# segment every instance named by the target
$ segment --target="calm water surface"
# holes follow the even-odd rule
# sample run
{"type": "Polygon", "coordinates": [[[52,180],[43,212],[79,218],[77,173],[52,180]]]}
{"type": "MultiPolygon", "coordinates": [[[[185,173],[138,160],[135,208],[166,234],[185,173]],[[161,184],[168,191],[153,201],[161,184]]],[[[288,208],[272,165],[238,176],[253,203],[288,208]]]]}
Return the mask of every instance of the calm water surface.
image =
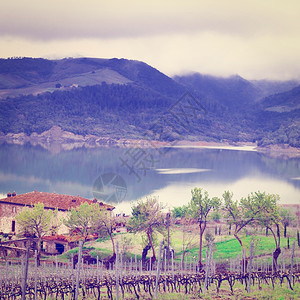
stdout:
{"type": "Polygon", "coordinates": [[[211,196],[221,196],[224,190],[231,190],[236,198],[246,197],[250,193],[258,190],[279,194],[281,199],[281,203],[290,204],[300,203],[300,159],[295,158],[291,159],[272,158],[254,151],[216,149],[184,148],[146,149],[135,148],[125,149],[115,148],[87,149],[83,148],[66,151],[48,151],[39,146],[23,146],[2,144],[0,148],[0,196],[4,197],[8,191],[14,191],[18,194],[34,191],[53,192],[72,195],[78,195],[91,199],[95,197],[116,205],[118,212],[129,213],[132,202],[150,195],[157,195],[161,201],[171,207],[186,204],[191,198],[191,189],[195,187],[201,187],[207,190],[211,196]]]}

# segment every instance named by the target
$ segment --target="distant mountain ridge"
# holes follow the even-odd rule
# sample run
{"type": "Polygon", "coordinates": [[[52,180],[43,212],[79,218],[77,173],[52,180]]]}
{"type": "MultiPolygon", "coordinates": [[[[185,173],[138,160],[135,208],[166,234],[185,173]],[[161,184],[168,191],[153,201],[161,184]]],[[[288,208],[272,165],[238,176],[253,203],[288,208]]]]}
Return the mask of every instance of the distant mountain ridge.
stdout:
{"type": "Polygon", "coordinates": [[[207,96],[220,102],[225,103],[230,106],[234,106],[242,104],[250,104],[254,102],[258,102],[266,97],[271,95],[288,91],[294,88],[300,84],[300,82],[294,81],[270,81],[264,80],[248,81],[237,75],[231,76],[227,78],[217,77],[195,73],[190,75],[180,76],[175,76],[174,80],[184,85],[200,95],[207,96]]]}
{"type": "Polygon", "coordinates": [[[272,95],[265,98],[261,101],[261,105],[265,110],[283,112],[287,112],[299,109],[300,107],[300,85],[290,90],[285,92],[272,95]]]}
{"type": "Polygon", "coordinates": [[[168,141],[179,139],[194,141],[258,142],[261,146],[276,144],[285,144],[295,147],[300,147],[299,135],[300,119],[300,86],[298,81],[279,82],[263,81],[248,81],[237,75],[226,78],[221,78],[199,74],[193,74],[171,78],[143,62],[123,59],[73,58],[58,60],[49,60],[37,58],[24,58],[20,59],[0,59],[0,130],[5,135],[11,133],[40,134],[57,125],[64,131],[85,136],[90,135],[105,137],[140,139],[147,137],[155,140],[168,141]],[[205,108],[205,115],[201,111],[195,118],[195,109],[185,113],[189,103],[177,102],[187,92],[205,108]],[[185,129],[180,125],[186,121],[185,129]]]}
{"type": "Polygon", "coordinates": [[[142,85],[168,95],[176,94],[184,91],[172,79],[155,69],[142,62],[122,59],[104,59],[86,58],[66,59],[50,61],[45,59],[24,58],[22,59],[0,59],[0,86],[1,92],[0,97],[6,97],[11,95],[13,89],[27,89],[40,86],[43,92],[52,91],[56,88],[56,84],[65,85],[69,87],[73,85],[87,86],[99,84],[103,82],[110,84],[124,84],[132,82],[138,82],[142,85]]]}

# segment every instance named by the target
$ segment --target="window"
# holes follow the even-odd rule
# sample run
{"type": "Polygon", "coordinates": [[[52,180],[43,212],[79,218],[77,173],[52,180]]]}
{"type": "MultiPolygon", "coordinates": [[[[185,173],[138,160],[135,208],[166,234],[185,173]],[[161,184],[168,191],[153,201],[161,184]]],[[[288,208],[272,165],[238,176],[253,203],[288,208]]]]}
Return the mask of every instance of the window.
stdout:
{"type": "Polygon", "coordinates": [[[12,224],[12,232],[15,232],[15,221],[13,219],[12,224]]]}
{"type": "Polygon", "coordinates": [[[12,208],[12,212],[15,213],[16,213],[16,207],[14,205],[12,208]]]}

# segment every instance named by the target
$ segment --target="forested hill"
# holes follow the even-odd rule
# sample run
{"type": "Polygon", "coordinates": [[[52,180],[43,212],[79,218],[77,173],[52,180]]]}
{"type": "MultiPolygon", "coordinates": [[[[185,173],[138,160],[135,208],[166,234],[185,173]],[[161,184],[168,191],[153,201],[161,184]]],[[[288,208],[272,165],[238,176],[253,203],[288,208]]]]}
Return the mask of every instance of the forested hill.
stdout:
{"type": "Polygon", "coordinates": [[[17,59],[0,59],[0,129],[4,134],[25,132],[28,136],[34,132],[41,133],[56,125],[67,131],[77,134],[102,136],[117,138],[142,138],[146,135],[153,139],[170,141],[176,139],[217,141],[226,140],[233,142],[257,141],[261,145],[285,143],[295,147],[300,147],[299,135],[300,97],[300,87],[296,81],[284,82],[248,81],[238,76],[220,78],[198,74],[170,78],[154,68],[142,62],[122,59],[106,59],[86,58],[53,60],[26,58],[17,59]]]}

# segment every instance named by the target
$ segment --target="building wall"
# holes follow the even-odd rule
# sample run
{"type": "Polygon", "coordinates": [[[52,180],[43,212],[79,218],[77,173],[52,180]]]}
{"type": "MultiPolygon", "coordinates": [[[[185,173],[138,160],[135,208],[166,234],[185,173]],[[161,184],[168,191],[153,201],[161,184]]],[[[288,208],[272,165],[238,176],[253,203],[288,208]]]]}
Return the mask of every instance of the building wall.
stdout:
{"type": "Polygon", "coordinates": [[[63,223],[63,219],[67,217],[69,213],[68,211],[58,211],[57,217],[58,217],[59,224],[60,224],[57,234],[64,234],[69,233],[69,231],[68,227],[66,227],[63,223]]]}
{"type": "Polygon", "coordinates": [[[14,220],[15,224],[15,232],[18,232],[19,229],[16,221],[15,216],[25,207],[13,204],[1,203],[0,203],[0,232],[7,233],[13,233],[12,230],[12,223],[14,220]]]}
{"type": "MultiPolygon", "coordinates": [[[[20,232],[20,228],[15,218],[18,213],[24,209],[24,206],[17,205],[8,203],[1,203],[0,201],[0,232],[5,233],[10,233],[17,234],[20,232]],[[12,231],[13,227],[13,222],[15,222],[15,230],[14,232],[12,231]]],[[[63,224],[62,220],[67,217],[68,213],[67,211],[58,211],[58,224],[60,225],[57,233],[60,234],[65,234],[69,231],[67,227],[63,224]]]]}
{"type": "Polygon", "coordinates": [[[59,253],[56,247],[56,244],[60,244],[64,246],[64,252],[69,251],[71,248],[69,244],[67,243],[56,241],[43,241],[44,249],[45,249],[45,253],[50,254],[59,254],[59,253]]]}

